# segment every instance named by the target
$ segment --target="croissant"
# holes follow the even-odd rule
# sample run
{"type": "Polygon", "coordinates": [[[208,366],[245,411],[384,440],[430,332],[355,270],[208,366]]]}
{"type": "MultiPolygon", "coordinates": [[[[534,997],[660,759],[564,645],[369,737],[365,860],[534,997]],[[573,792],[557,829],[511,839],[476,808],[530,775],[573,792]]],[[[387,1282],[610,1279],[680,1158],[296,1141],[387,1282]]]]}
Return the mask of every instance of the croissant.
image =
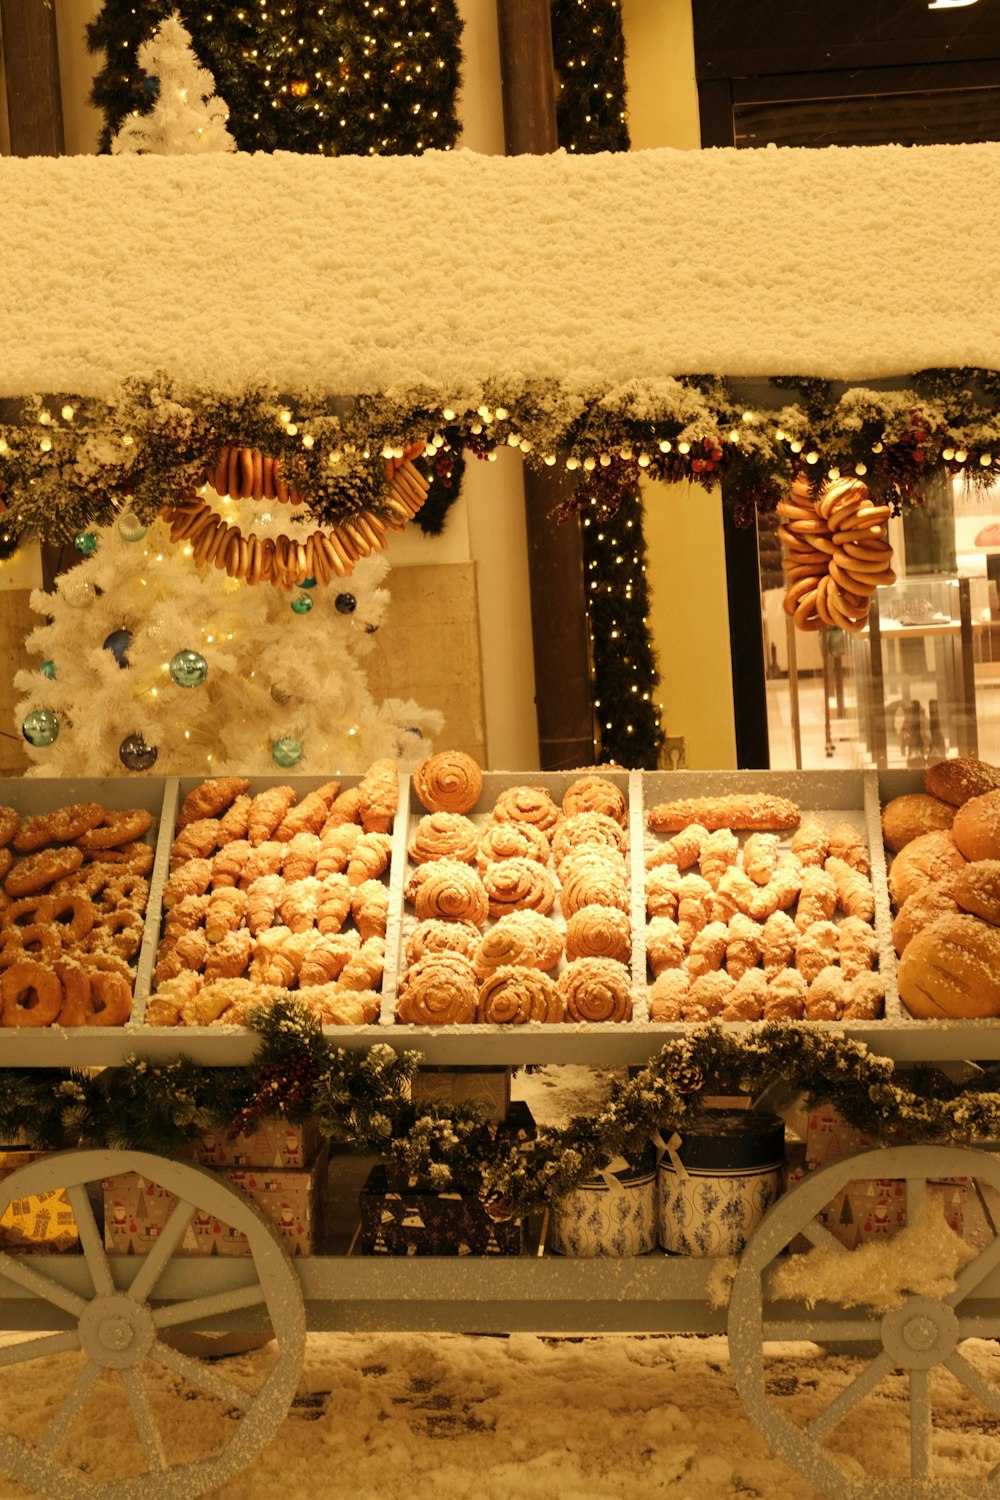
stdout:
{"type": "Polygon", "coordinates": [[[856,916],[847,916],[838,925],[839,964],[846,978],[853,978],[872,969],[878,956],[879,943],[874,928],[865,920],[856,916]]]}
{"type": "Polygon", "coordinates": [[[208,940],[203,930],[193,929],[178,934],[176,939],[161,942],[153,975],[154,986],[158,989],[165,981],[173,979],[187,971],[201,971],[208,953],[208,940]]]}
{"type": "Polygon", "coordinates": [[[375,832],[388,833],[392,827],[399,795],[398,775],[395,761],[386,758],[374,761],[363,777],[359,787],[359,820],[365,832],[375,832]]]}
{"type": "Polygon", "coordinates": [[[703,1022],[721,1015],[732,999],[736,984],[724,970],[717,970],[693,977],[683,1010],[683,1019],[688,1022],[703,1022]]]}
{"type": "Polygon", "coordinates": [[[333,985],[301,987],[296,993],[297,997],[310,1011],[323,1026],[356,1026],[370,1024],[378,1018],[381,1005],[380,998],[374,991],[345,991],[333,985]]]}
{"type": "Polygon", "coordinates": [[[679,892],[677,923],[684,945],[689,948],[695,935],[709,923],[713,901],[712,887],[699,875],[686,874],[681,877],[679,892]]]}
{"type": "Polygon", "coordinates": [[[839,936],[837,923],[827,920],[816,920],[800,931],[795,954],[795,966],[809,984],[822,969],[837,963],[839,956],[839,936]]]}
{"type": "Polygon", "coordinates": [[[165,883],[162,898],[162,904],[165,910],[169,910],[187,896],[203,894],[208,891],[212,876],[212,862],[208,859],[193,859],[186,862],[170,873],[165,883]]]}
{"type": "Polygon", "coordinates": [[[646,949],[647,961],[654,976],[657,976],[667,969],[677,968],[684,964],[686,956],[686,946],[677,923],[669,917],[653,917],[648,924],[646,934],[646,949]]]}
{"type": "Polygon", "coordinates": [[[360,940],[356,932],[342,934],[338,933],[325,934],[314,941],[304,956],[298,973],[299,987],[329,983],[338,979],[347,963],[357,952],[360,946],[360,940]]]}
{"type": "Polygon", "coordinates": [[[359,784],[340,791],[331,803],[325,823],[320,831],[324,835],[335,827],[351,823],[360,824],[360,810],[361,794],[359,784]]]}
{"type": "Polygon", "coordinates": [[[234,841],[219,848],[212,859],[212,888],[215,890],[226,887],[235,887],[242,877],[251,853],[251,845],[247,839],[234,841]]]}
{"type": "Polygon", "coordinates": [[[175,937],[184,931],[192,930],[203,926],[210,897],[206,894],[186,896],[167,910],[164,915],[164,937],[175,937]]]}
{"type": "Polygon", "coordinates": [[[287,881],[293,881],[314,875],[321,844],[319,835],[313,832],[304,831],[294,834],[288,841],[282,864],[282,873],[287,881]]]}
{"type": "Polygon", "coordinates": [[[309,792],[299,803],[290,806],[273,832],[273,837],[281,841],[290,842],[300,833],[318,834],[326,822],[333,799],[339,789],[339,783],[328,783],[329,793],[322,787],[309,792]]]}
{"type": "Polygon", "coordinates": [[[240,977],[245,975],[250,958],[253,941],[251,933],[246,927],[228,932],[220,941],[210,945],[205,959],[204,970],[206,981],[240,977]]]}
{"type": "Polygon", "coordinates": [[[253,798],[241,793],[219,819],[219,846],[247,838],[249,814],[253,798]]]}
{"type": "Polygon", "coordinates": [[[864,876],[870,875],[870,859],[865,835],[861,830],[847,823],[840,823],[830,830],[829,841],[829,852],[832,857],[842,860],[864,876]]]}
{"type": "Polygon", "coordinates": [[[686,870],[698,862],[704,841],[708,836],[708,830],[699,823],[690,823],[648,852],[645,857],[646,868],[650,869],[660,864],[672,864],[680,871],[686,870]]]}
{"type": "Polygon", "coordinates": [[[822,866],[829,854],[829,838],[826,828],[816,820],[810,819],[805,822],[793,833],[789,843],[790,850],[799,860],[803,866],[822,866]]]}
{"type": "Polygon", "coordinates": [[[869,922],[874,920],[874,893],[871,881],[867,874],[838,857],[831,854],[825,865],[825,870],[833,879],[839,907],[848,915],[869,922]]]}
{"type": "Polygon", "coordinates": [[[350,958],[339,976],[338,984],[341,989],[362,990],[373,990],[380,986],[384,970],[385,952],[385,943],[383,938],[377,936],[366,939],[355,954],[350,958]]]}
{"type": "Polygon", "coordinates": [[[315,925],[319,901],[324,888],[321,882],[313,876],[291,882],[286,881],[279,900],[278,912],[282,923],[292,931],[297,933],[311,930],[315,925]]]}
{"type": "Polygon", "coordinates": [[[676,918],[680,893],[680,872],[675,865],[665,863],[656,866],[647,871],[645,879],[646,909],[648,917],[661,916],[676,918]]]}
{"type": "Polygon", "coordinates": [[[169,854],[169,867],[171,872],[187,860],[212,856],[218,845],[219,823],[215,818],[201,818],[189,823],[176,834],[169,854]]]}
{"type": "Polygon", "coordinates": [[[759,832],[750,834],[744,843],[742,863],[745,873],[756,885],[766,885],[775,871],[779,855],[779,840],[777,834],[759,832]]]}
{"type": "Polygon", "coordinates": [[[744,973],[757,967],[762,959],[764,947],[763,928],[744,913],[736,913],[728,923],[725,957],[727,973],[737,982],[744,973]]]}
{"type": "Polygon", "coordinates": [[[203,781],[185,796],[176,821],[179,829],[198,819],[208,817],[215,818],[228,809],[238,796],[246,792],[250,784],[249,779],[238,777],[220,777],[203,781]]]}
{"type": "MultiPolygon", "coordinates": [[[[388,889],[380,880],[367,880],[350,890],[350,904],[353,920],[362,940],[375,936],[385,937],[388,919],[388,889]]],[[[322,929],[319,913],[316,924],[322,929]]]]}
{"type": "Polygon", "coordinates": [[[247,903],[247,893],[235,887],[224,887],[213,891],[209,899],[205,920],[205,935],[210,943],[219,942],[227,933],[237,930],[242,924],[246,913],[247,903]]]}
{"type": "Polygon", "coordinates": [[[800,931],[786,911],[778,910],[766,919],[762,928],[762,958],[765,975],[769,978],[792,966],[800,931]]]}
{"type": "Polygon", "coordinates": [[[768,992],[768,981],[763,969],[753,968],[744,972],[735,982],[731,993],[721,1013],[721,1018],[726,1021],[756,1021],[762,1019],[768,992]]]}
{"type": "Polygon", "coordinates": [[[716,890],[720,881],[727,869],[736,864],[740,844],[735,834],[728,827],[709,832],[702,845],[699,868],[701,876],[716,890]]]}
{"type": "Polygon", "coordinates": [[[295,981],[304,958],[315,940],[315,935],[312,931],[293,933],[285,926],[275,926],[257,936],[252,953],[249,969],[249,978],[259,983],[289,988],[295,981]]]}
{"type": "Polygon", "coordinates": [[[720,922],[709,922],[693,936],[690,944],[687,965],[689,976],[693,980],[701,975],[716,972],[721,968],[726,952],[729,933],[726,925],[720,922]]]}
{"type": "Polygon", "coordinates": [[[845,982],[843,973],[838,967],[830,965],[821,968],[809,984],[805,1005],[805,1018],[809,1020],[838,1020],[843,1010],[845,982]]]}
{"type": "Polygon", "coordinates": [[[347,865],[347,877],[351,886],[357,886],[367,880],[377,878],[388,868],[391,852],[391,838],[385,832],[372,831],[363,833],[354,846],[347,865]]]}
{"type": "Polygon", "coordinates": [[[648,991],[648,1012],[651,1021],[659,1023],[679,1022],[683,1016],[683,1010],[690,988],[690,981],[685,969],[674,968],[664,970],[655,977],[648,991]]]}
{"type": "Polygon", "coordinates": [[[285,845],[273,840],[266,840],[251,849],[251,853],[238,884],[247,888],[253,881],[265,875],[280,873],[284,858],[285,845]]]}
{"type": "Polygon", "coordinates": [[[245,914],[245,920],[248,930],[255,936],[271,927],[277,915],[284,888],[283,876],[277,874],[258,876],[247,888],[246,893],[247,898],[245,914]]]}
{"type": "Polygon", "coordinates": [[[280,785],[265,789],[253,797],[249,811],[247,835],[251,844],[256,846],[273,839],[276,831],[288,811],[296,801],[296,794],[292,786],[280,785]]]}
{"type": "Polygon", "coordinates": [[[318,931],[323,934],[339,933],[352,907],[352,889],[346,875],[331,875],[320,883],[320,888],[316,898],[314,920],[318,931]]]}
{"type": "Polygon", "coordinates": [[[814,866],[808,866],[803,871],[801,888],[794,921],[801,932],[817,921],[828,921],[834,914],[838,902],[836,886],[832,876],[824,869],[814,866]]]}
{"type": "Polygon", "coordinates": [[[344,823],[328,829],[320,836],[320,843],[314,872],[318,878],[323,879],[332,874],[337,874],[346,870],[352,852],[362,833],[360,825],[353,823],[344,823]]]}

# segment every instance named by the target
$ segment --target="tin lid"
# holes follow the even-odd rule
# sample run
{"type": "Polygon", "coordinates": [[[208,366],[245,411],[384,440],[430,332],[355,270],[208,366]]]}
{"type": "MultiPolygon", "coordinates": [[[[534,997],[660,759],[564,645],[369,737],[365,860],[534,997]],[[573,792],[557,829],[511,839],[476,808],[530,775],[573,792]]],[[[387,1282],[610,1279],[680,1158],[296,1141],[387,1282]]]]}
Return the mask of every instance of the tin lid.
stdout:
{"type": "Polygon", "coordinates": [[[716,1170],[743,1169],[780,1164],[784,1158],[784,1122],[778,1115],[754,1111],[707,1111],[677,1130],[681,1142],[676,1151],[682,1163],[691,1170],[716,1170]]]}

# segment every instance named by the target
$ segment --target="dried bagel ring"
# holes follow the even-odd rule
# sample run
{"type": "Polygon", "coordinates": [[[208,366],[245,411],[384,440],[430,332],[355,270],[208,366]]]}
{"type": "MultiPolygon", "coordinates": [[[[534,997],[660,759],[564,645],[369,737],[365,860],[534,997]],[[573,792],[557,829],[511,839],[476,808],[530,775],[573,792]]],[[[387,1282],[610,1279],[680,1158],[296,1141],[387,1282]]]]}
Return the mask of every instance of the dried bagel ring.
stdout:
{"type": "Polygon", "coordinates": [[[130,1017],[132,1005],[132,992],[130,982],[120,974],[107,970],[95,970],[89,974],[92,1011],[87,1024],[101,1027],[123,1025],[130,1017]]]}
{"type": "Polygon", "coordinates": [[[5,805],[0,805],[0,847],[5,847],[10,844],[18,832],[21,820],[18,812],[12,807],[5,805]]]}
{"type": "Polygon", "coordinates": [[[90,975],[79,964],[65,960],[56,963],[54,967],[63,989],[63,1002],[55,1024],[69,1028],[74,1028],[86,1025],[91,1011],[90,975]]]}
{"type": "Polygon", "coordinates": [[[51,1025],[57,1019],[63,1003],[63,990],[58,977],[50,966],[31,959],[24,959],[5,970],[0,980],[0,1000],[2,1004],[2,1025],[9,1027],[39,1027],[51,1025]]]}
{"type": "Polygon", "coordinates": [[[42,892],[59,880],[74,872],[83,862],[84,855],[80,849],[72,846],[62,846],[57,848],[43,850],[27,856],[12,866],[4,880],[4,889],[7,895],[15,899],[42,892]]]}
{"type": "Polygon", "coordinates": [[[82,834],[74,841],[77,848],[87,851],[110,849],[140,839],[152,825],[152,814],[144,808],[134,808],[117,811],[107,811],[101,823],[82,834]]]}
{"type": "Polygon", "coordinates": [[[44,899],[47,919],[62,935],[64,940],[79,944],[89,934],[95,922],[96,912],[93,902],[88,892],[67,890],[44,899]]]}
{"type": "Polygon", "coordinates": [[[60,957],[62,950],[62,942],[59,929],[48,923],[39,922],[25,927],[15,929],[24,957],[33,959],[50,964],[60,957]]]}
{"type": "Polygon", "coordinates": [[[131,907],[121,907],[102,916],[91,931],[87,946],[96,951],[111,949],[126,960],[132,960],[141,946],[144,928],[143,918],[131,907]]]}
{"type": "Polygon", "coordinates": [[[34,923],[50,921],[50,908],[48,904],[48,895],[33,895],[12,901],[2,913],[2,925],[4,929],[14,929],[23,928],[34,923]]]}

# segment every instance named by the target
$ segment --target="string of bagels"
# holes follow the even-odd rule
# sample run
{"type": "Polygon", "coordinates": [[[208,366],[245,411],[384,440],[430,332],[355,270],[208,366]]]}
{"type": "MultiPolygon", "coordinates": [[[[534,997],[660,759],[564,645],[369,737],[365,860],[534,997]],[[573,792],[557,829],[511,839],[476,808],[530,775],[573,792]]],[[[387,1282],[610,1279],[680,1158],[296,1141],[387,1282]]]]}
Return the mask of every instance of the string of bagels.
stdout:
{"type": "MultiPolygon", "coordinates": [[[[195,565],[213,565],[230,577],[292,589],[311,579],[321,585],[348,577],[359,559],[386,548],[390,531],[402,531],[425,502],[430,484],[412,462],[424,450],[423,442],[407,445],[401,458],[387,459],[385,466],[389,487],[382,516],[365,509],[350,513],[325,529],[318,527],[302,541],[281,533],[275,537],[261,537],[252,531],[245,536],[238,525],[221,517],[198,492],[160,511],[170,528],[170,541],[191,546],[195,565]]],[[[219,496],[235,500],[274,501],[294,507],[308,506],[307,498],[283,478],[280,461],[255,449],[224,445],[208,481],[219,496]]]]}
{"type": "Polygon", "coordinates": [[[877,587],[894,583],[897,577],[892,569],[892,549],[887,536],[890,507],[871,503],[867,486],[858,478],[827,480],[817,491],[804,475],[793,480],[788,498],[778,502],[776,509],[782,520],[776,531],[782,545],[782,567],[787,581],[783,608],[801,631],[816,631],[833,626],[855,634],[863,631],[867,623],[871,599],[877,587]]]}

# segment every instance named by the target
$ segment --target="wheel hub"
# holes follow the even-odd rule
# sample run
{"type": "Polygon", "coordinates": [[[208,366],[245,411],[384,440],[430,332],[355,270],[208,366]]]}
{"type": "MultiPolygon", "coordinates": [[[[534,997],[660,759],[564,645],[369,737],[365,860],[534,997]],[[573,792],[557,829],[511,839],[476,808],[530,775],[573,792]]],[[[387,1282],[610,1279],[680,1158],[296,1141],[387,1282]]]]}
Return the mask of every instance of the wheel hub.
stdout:
{"type": "Polygon", "coordinates": [[[147,1354],[155,1339],[155,1330],[150,1312],[146,1307],[123,1294],[94,1298],[81,1317],[79,1329],[81,1346],[92,1361],[105,1368],[121,1369],[134,1366],[147,1354]]]}
{"type": "Polygon", "coordinates": [[[902,1307],[887,1314],[883,1320],[881,1330],[883,1345],[899,1367],[906,1369],[928,1369],[943,1362],[953,1352],[959,1341],[959,1327],[956,1315],[951,1307],[926,1298],[912,1297],[902,1307]]]}

